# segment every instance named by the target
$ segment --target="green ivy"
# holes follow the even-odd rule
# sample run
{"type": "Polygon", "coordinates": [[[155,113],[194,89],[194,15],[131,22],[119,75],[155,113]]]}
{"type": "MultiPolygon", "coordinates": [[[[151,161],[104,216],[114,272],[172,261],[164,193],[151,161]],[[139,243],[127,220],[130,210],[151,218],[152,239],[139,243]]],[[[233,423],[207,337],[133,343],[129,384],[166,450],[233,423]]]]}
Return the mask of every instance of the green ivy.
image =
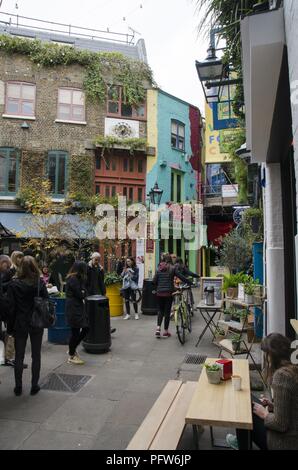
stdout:
{"type": "Polygon", "coordinates": [[[0,50],[7,54],[19,54],[27,56],[38,67],[50,67],[65,66],[77,64],[80,65],[86,69],[86,74],[83,85],[87,95],[91,100],[95,100],[104,103],[106,99],[107,87],[110,83],[123,86],[123,92],[126,102],[131,105],[138,105],[145,101],[146,93],[146,87],[150,87],[154,84],[152,71],[148,65],[142,62],[126,57],[122,53],[108,52],[93,52],[84,50],[80,50],[73,47],[54,44],[45,43],[38,40],[32,40],[4,35],[0,35],[0,50]]]}
{"type": "Polygon", "coordinates": [[[105,149],[112,149],[115,145],[119,145],[123,146],[128,147],[131,154],[138,150],[146,150],[147,140],[143,138],[125,138],[125,139],[113,136],[100,136],[95,139],[94,144],[103,148],[103,153],[105,149]]]}

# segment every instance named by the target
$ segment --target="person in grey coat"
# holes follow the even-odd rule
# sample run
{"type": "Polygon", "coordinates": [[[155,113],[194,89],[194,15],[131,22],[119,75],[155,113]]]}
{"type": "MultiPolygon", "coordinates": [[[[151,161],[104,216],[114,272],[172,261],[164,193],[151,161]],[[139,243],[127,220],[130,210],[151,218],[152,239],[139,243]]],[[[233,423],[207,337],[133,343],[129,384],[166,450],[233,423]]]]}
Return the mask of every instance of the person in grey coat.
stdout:
{"type": "Polygon", "coordinates": [[[87,278],[87,267],[86,263],[79,261],[81,262],[75,262],[70,271],[67,277],[65,293],[66,291],[66,305],[65,310],[67,323],[71,328],[71,335],[69,343],[69,356],[68,363],[78,365],[84,364],[84,362],[78,355],[76,349],[81,342],[86,336],[89,330],[89,324],[86,310],[85,299],[87,296],[87,290],[86,286],[87,278]]]}
{"type": "MultiPolygon", "coordinates": [[[[253,430],[251,436],[253,442],[262,450],[298,450],[298,365],[292,364],[291,359],[292,352],[291,345],[291,341],[287,338],[280,334],[271,334],[263,340],[261,347],[265,355],[266,373],[267,383],[271,386],[273,401],[262,397],[259,403],[253,398],[253,430]]],[[[243,431],[237,430],[237,440],[231,435],[227,435],[227,440],[234,449],[241,449],[245,439],[245,434],[243,437],[243,431]]]]}

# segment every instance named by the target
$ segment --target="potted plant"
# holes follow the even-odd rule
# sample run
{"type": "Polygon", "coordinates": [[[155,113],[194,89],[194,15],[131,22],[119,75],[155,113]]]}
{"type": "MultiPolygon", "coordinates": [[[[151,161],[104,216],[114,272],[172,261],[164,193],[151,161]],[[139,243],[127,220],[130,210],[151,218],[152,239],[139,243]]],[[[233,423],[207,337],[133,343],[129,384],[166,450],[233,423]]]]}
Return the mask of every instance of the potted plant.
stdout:
{"type": "Polygon", "coordinates": [[[232,344],[233,350],[234,352],[238,352],[240,349],[240,345],[242,340],[241,338],[241,334],[236,334],[231,337],[232,344]]]}
{"type": "Polygon", "coordinates": [[[238,294],[238,285],[244,281],[246,277],[246,276],[243,272],[239,272],[241,273],[232,274],[228,276],[226,274],[224,277],[223,286],[223,290],[225,293],[227,298],[233,298],[231,299],[237,298],[238,294]]]}
{"type": "Polygon", "coordinates": [[[250,279],[245,283],[244,287],[245,297],[245,303],[250,304],[254,304],[254,298],[256,282],[252,279],[250,279]]]}
{"type": "Polygon", "coordinates": [[[247,309],[237,309],[237,310],[234,315],[236,315],[235,316],[242,326],[245,326],[247,323],[248,316],[249,312],[248,313],[247,309]]]}
{"type": "Polygon", "coordinates": [[[106,273],[105,277],[106,295],[109,300],[110,310],[110,314],[112,317],[123,316],[123,301],[121,295],[122,278],[115,272],[106,273]]]}
{"type": "Polygon", "coordinates": [[[215,333],[216,343],[217,343],[222,340],[225,339],[226,335],[226,333],[224,329],[217,327],[215,331],[215,333]]]}
{"type": "Polygon", "coordinates": [[[224,315],[224,321],[226,322],[230,322],[232,319],[232,313],[231,309],[225,309],[223,313],[224,315]]]}
{"type": "Polygon", "coordinates": [[[222,369],[219,364],[215,364],[209,365],[211,364],[205,364],[206,374],[207,374],[208,382],[211,384],[220,384],[222,375],[222,369]]]}

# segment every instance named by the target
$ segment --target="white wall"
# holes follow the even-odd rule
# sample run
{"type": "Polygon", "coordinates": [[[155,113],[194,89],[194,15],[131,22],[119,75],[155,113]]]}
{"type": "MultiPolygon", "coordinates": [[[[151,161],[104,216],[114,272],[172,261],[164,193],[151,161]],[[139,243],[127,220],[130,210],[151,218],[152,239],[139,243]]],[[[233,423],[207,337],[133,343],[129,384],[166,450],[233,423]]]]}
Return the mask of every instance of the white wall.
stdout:
{"type": "Polygon", "coordinates": [[[285,334],[285,317],[284,266],[284,248],[283,225],[282,199],[281,186],[281,173],[279,164],[267,164],[266,169],[265,211],[266,239],[266,267],[268,308],[267,329],[267,333],[278,333],[285,334]]]}

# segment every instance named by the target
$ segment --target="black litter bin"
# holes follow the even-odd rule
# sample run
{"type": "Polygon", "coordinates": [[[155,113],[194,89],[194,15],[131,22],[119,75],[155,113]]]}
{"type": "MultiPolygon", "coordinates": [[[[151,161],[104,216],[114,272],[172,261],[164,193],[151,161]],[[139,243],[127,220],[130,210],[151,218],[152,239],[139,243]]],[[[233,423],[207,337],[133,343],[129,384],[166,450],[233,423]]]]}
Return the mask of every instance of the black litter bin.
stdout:
{"type": "Polygon", "coordinates": [[[108,352],[111,346],[111,337],[110,318],[109,301],[107,297],[96,295],[87,297],[86,301],[88,317],[89,317],[89,332],[83,343],[83,346],[86,352],[93,354],[99,354],[108,352]]]}
{"type": "Polygon", "coordinates": [[[155,287],[152,280],[148,279],[145,279],[143,284],[142,303],[141,309],[143,314],[146,315],[157,315],[158,313],[158,308],[157,303],[156,294],[153,294],[155,287]]]}

